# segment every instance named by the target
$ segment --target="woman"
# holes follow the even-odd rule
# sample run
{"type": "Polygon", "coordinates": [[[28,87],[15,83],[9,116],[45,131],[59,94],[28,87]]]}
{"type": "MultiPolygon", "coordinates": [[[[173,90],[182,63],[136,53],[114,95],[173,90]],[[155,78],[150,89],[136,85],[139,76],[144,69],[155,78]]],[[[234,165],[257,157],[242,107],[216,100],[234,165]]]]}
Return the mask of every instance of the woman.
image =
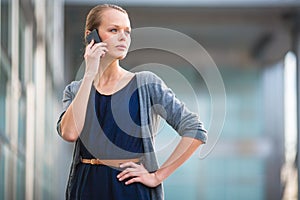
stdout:
{"type": "Polygon", "coordinates": [[[198,146],[206,142],[207,136],[202,124],[196,115],[192,113],[176,98],[174,93],[165,85],[161,79],[151,72],[143,72],[133,73],[125,70],[119,64],[119,60],[125,58],[131,41],[130,34],[131,29],[130,22],[127,12],[119,6],[105,4],[94,7],[89,13],[86,20],[85,37],[96,28],[103,42],[97,43],[93,41],[87,44],[84,57],[86,65],[85,72],[82,81],[75,81],[68,85],[64,91],[63,104],[64,109],[57,123],[57,129],[62,138],[75,144],[73,159],[66,194],[66,199],[131,199],[163,199],[163,193],[162,182],[191,156],[198,146]],[[161,167],[159,167],[154,150],[154,138],[158,127],[159,117],[163,117],[182,137],[175,150],[161,167]]]}

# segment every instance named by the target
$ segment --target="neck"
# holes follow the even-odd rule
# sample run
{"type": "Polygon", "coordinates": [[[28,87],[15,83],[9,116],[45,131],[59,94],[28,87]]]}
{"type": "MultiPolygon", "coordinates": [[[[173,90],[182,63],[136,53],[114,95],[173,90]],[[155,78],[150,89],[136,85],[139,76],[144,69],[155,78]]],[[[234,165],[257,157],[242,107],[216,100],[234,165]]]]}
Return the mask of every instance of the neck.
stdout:
{"type": "Polygon", "coordinates": [[[95,80],[96,83],[99,83],[100,79],[105,82],[112,80],[118,79],[119,78],[123,75],[125,70],[120,67],[119,62],[117,59],[112,61],[113,60],[102,59],[99,66],[99,70],[95,80]]]}

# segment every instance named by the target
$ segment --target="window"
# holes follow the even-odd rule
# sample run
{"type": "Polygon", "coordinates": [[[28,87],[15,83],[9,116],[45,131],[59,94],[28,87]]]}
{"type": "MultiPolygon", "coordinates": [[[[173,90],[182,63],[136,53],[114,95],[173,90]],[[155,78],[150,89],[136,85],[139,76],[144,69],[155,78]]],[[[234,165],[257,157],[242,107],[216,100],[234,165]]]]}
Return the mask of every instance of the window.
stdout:
{"type": "Polygon", "coordinates": [[[11,43],[8,41],[11,41],[11,37],[10,39],[11,33],[11,0],[1,0],[1,26],[1,47],[7,52],[5,52],[8,57],[11,57],[11,43]]]}
{"type": "Polygon", "coordinates": [[[20,148],[22,152],[24,152],[26,139],[26,92],[26,86],[25,73],[28,67],[29,66],[25,66],[25,53],[29,54],[26,51],[26,40],[27,40],[25,32],[25,18],[23,14],[22,10],[20,10],[19,17],[19,79],[21,88],[20,89],[20,95],[18,108],[18,134],[19,150],[20,148]]]}
{"type": "Polygon", "coordinates": [[[4,169],[5,165],[3,164],[5,164],[4,160],[5,162],[3,147],[3,145],[0,140],[0,199],[4,199],[4,180],[5,182],[4,173],[4,169]]]}
{"type": "Polygon", "coordinates": [[[3,112],[0,112],[0,135],[5,136],[3,135],[7,134],[6,128],[8,111],[7,106],[8,108],[7,100],[6,100],[8,93],[7,89],[7,85],[8,85],[11,73],[11,61],[10,57],[11,53],[11,49],[9,39],[11,27],[11,2],[6,0],[1,0],[0,9],[1,16],[0,21],[1,21],[0,28],[0,36],[1,40],[0,51],[0,110],[3,112]]]}

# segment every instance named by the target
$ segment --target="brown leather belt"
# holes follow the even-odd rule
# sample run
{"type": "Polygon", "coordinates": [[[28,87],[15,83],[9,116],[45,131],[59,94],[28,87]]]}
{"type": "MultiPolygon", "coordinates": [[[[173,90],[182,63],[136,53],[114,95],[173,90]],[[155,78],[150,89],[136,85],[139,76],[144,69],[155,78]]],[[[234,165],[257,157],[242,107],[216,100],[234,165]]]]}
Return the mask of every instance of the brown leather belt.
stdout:
{"type": "Polygon", "coordinates": [[[126,159],[115,159],[111,160],[105,159],[102,160],[98,159],[85,159],[81,158],[81,162],[85,164],[98,165],[105,165],[114,167],[119,168],[122,163],[131,162],[138,163],[140,162],[140,158],[126,159]]]}

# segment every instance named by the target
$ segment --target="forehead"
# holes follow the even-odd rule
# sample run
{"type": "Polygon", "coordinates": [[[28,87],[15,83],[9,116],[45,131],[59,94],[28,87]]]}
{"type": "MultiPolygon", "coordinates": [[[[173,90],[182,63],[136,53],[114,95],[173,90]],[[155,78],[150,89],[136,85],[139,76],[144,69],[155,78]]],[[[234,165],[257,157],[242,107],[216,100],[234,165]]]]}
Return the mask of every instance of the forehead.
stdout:
{"type": "Polygon", "coordinates": [[[127,14],[124,13],[115,9],[108,9],[104,11],[102,15],[102,25],[106,26],[113,25],[121,26],[123,27],[130,28],[130,21],[127,14]]]}

